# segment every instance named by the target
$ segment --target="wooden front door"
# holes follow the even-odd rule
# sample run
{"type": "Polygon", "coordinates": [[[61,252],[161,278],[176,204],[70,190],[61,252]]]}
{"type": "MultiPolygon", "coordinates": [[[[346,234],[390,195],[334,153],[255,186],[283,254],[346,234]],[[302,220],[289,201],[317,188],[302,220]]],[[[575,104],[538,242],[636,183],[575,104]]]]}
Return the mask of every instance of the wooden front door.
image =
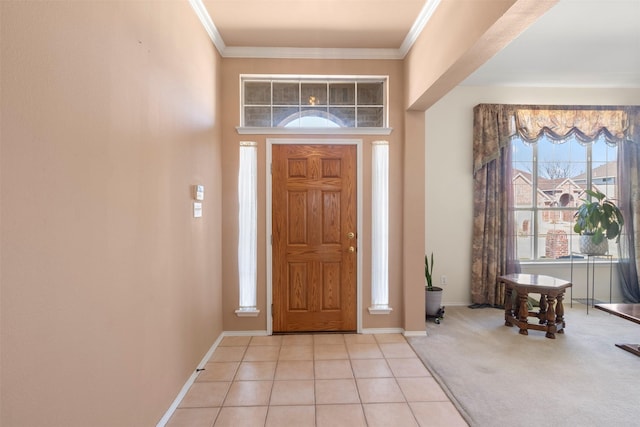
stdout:
{"type": "Polygon", "coordinates": [[[356,289],[356,149],[356,145],[273,145],[272,161],[273,305],[273,332],[325,331],[356,331],[357,294],[356,289]]]}

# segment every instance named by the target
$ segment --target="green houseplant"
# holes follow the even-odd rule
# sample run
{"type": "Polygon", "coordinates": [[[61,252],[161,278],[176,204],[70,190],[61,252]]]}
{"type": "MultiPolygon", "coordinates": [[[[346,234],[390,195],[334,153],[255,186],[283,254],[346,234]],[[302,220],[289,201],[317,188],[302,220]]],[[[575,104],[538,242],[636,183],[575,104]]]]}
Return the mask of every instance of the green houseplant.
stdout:
{"type": "Polygon", "coordinates": [[[624,221],[623,216],[620,210],[613,201],[607,198],[606,195],[596,190],[585,190],[585,192],[591,199],[581,199],[583,202],[579,207],[574,216],[575,220],[574,231],[581,235],[580,246],[580,252],[587,254],[593,254],[600,255],[605,254],[608,250],[608,240],[616,239],[618,243],[624,221]]]}
{"type": "Polygon", "coordinates": [[[433,285],[433,275],[434,257],[432,252],[430,259],[425,254],[425,277],[426,281],[425,290],[425,308],[427,316],[438,317],[441,309],[442,293],[443,289],[433,285]]]}

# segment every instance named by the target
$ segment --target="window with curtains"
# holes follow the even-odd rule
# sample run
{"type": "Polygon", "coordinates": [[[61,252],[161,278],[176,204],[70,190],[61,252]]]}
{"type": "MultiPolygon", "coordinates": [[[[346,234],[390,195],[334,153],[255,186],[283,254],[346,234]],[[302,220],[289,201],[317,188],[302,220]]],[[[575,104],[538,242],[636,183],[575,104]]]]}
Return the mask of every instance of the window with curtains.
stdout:
{"type": "MultiPolygon", "coordinates": [[[[517,257],[521,260],[546,260],[563,259],[574,253],[578,252],[579,238],[573,231],[575,211],[584,199],[589,197],[584,193],[586,189],[598,190],[613,199],[617,198],[618,167],[617,162],[617,145],[608,143],[602,136],[591,142],[583,142],[574,135],[562,140],[555,140],[543,135],[537,141],[529,142],[518,136],[511,141],[513,207],[515,212],[517,233],[516,243],[517,257]]],[[[609,245],[609,253],[617,257],[617,245],[609,245]]]]}
{"type": "Polygon", "coordinates": [[[638,282],[640,259],[637,255],[640,226],[640,174],[640,106],[545,106],[494,104],[480,104],[474,107],[473,140],[473,213],[471,290],[472,304],[498,306],[504,303],[504,287],[497,278],[501,275],[520,272],[519,259],[541,260],[562,257],[560,249],[553,249],[554,254],[546,255],[546,244],[565,239],[568,246],[563,252],[574,251],[575,242],[569,216],[582,190],[595,187],[608,194],[616,193],[615,198],[626,219],[619,245],[609,245],[609,251],[616,250],[623,293],[627,301],[640,302],[640,286],[638,282]]]}

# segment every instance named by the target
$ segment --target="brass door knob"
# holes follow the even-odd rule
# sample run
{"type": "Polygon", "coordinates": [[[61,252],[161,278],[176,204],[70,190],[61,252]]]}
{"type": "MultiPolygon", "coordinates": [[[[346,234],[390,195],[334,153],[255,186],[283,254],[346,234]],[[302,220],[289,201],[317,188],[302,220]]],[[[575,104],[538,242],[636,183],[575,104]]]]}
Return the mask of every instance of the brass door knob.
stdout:
{"type": "Polygon", "coordinates": [[[347,238],[349,239],[353,239],[355,238],[355,234],[354,232],[350,232],[347,234],[347,238]]]}
{"type": "Polygon", "coordinates": [[[348,249],[348,252],[353,253],[355,252],[355,248],[354,246],[350,246],[348,249]]]}

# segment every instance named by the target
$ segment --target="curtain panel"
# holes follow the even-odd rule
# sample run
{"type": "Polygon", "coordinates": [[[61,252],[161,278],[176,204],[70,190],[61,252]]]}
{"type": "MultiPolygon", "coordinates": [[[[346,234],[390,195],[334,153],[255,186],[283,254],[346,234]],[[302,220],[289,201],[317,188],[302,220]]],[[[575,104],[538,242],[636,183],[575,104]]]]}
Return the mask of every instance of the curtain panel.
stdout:
{"type": "Polygon", "coordinates": [[[504,303],[504,290],[497,280],[500,275],[518,272],[519,266],[516,257],[516,235],[515,220],[512,209],[510,142],[516,135],[529,142],[534,142],[544,135],[552,139],[561,141],[574,135],[582,142],[592,142],[602,134],[609,143],[616,143],[619,147],[619,162],[620,199],[624,199],[621,208],[625,217],[626,239],[622,239],[619,265],[625,299],[634,302],[640,302],[639,274],[640,270],[640,188],[638,168],[640,164],[640,106],[544,106],[489,104],[479,104],[474,109],[473,150],[474,202],[473,211],[474,217],[472,241],[472,272],[471,295],[473,304],[499,306],[504,303]]]}
{"type": "Polygon", "coordinates": [[[619,148],[618,177],[619,198],[618,203],[625,220],[619,244],[619,256],[618,269],[623,297],[626,302],[635,303],[640,303],[640,190],[640,143],[621,143],[619,148]]]}
{"type": "Polygon", "coordinates": [[[510,212],[512,192],[510,188],[511,182],[511,158],[510,141],[515,132],[513,110],[509,106],[499,105],[479,105],[474,110],[474,139],[473,143],[474,161],[472,269],[472,279],[471,284],[472,303],[476,306],[502,306],[504,302],[504,285],[496,280],[500,275],[519,272],[515,250],[515,218],[510,212]]]}

